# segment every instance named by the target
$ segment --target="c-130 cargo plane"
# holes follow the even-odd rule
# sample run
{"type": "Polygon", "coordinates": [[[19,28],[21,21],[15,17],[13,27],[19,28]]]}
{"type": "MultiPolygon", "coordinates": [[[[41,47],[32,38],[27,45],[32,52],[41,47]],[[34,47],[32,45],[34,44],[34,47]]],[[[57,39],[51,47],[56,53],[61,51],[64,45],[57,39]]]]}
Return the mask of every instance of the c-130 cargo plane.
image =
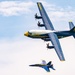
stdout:
{"type": "Polygon", "coordinates": [[[46,30],[31,30],[27,32],[26,31],[24,35],[28,37],[35,38],[40,38],[45,41],[51,41],[51,42],[53,46],[49,46],[49,44],[47,44],[47,48],[52,49],[54,48],[58,56],[61,61],[65,61],[65,60],[62,50],[60,43],[58,39],[64,38],[69,36],[73,36],[75,39],[75,27],[73,23],[71,22],[69,22],[69,24],[70,30],[64,31],[56,31],[53,26],[44,8],[42,4],[43,3],[37,2],[38,10],[39,8],[40,14],[42,16],[38,16],[36,13],[35,18],[38,19],[42,19],[43,23],[44,24],[40,24],[40,21],[38,24],[39,27],[45,27],[46,30]]]}

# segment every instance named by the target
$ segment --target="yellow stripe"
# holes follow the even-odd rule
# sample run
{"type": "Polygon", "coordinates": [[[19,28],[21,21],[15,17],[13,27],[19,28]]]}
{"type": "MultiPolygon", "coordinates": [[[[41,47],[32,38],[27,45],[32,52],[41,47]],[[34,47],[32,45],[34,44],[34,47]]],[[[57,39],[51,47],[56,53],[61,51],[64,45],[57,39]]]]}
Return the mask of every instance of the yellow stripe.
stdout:
{"type": "Polygon", "coordinates": [[[68,22],[73,22],[71,20],[68,22]]]}
{"type": "Polygon", "coordinates": [[[39,7],[41,11],[42,9],[42,8],[39,2],[38,4],[38,8],[39,7]]]}
{"type": "Polygon", "coordinates": [[[59,61],[64,62],[66,60],[61,60],[59,61]]]}

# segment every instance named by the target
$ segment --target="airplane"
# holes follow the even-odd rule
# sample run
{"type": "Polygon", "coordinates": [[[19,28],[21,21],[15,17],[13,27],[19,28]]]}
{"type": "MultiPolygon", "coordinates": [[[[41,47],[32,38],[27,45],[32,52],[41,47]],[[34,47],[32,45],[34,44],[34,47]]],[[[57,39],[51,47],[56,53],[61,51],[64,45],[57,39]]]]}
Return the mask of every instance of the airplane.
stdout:
{"type": "Polygon", "coordinates": [[[55,70],[53,66],[53,64],[50,64],[53,62],[51,61],[47,63],[46,63],[45,59],[44,61],[43,59],[41,64],[36,64],[30,65],[28,66],[35,67],[40,67],[44,69],[48,72],[50,72],[50,69],[49,68],[53,69],[54,70],[55,70]]]}
{"type": "Polygon", "coordinates": [[[52,45],[53,46],[49,46],[49,44],[47,44],[47,48],[49,49],[53,49],[54,48],[60,60],[61,61],[65,61],[65,57],[64,57],[62,49],[60,43],[58,39],[64,38],[69,36],[73,36],[75,39],[75,27],[73,23],[74,22],[69,22],[69,24],[70,30],[62,31],[56,31],[53,26],[53,25],[48,16],[42,4],[43,3],[37,2],[38,10],[39,8],[40,14],[42,16],[39,16],[36,14],[37,17],[34,18],[38,19],[42,19],[43,23],[44,24],[40,24],[40,22],[38,22],[38,26],[41,27],[45,27],[46,30],[30,30],[24,33],[25,36],[29,37],[35,39],[33,38],[38,38],[43,40],[46,41],[51,41],[52,45]]]}

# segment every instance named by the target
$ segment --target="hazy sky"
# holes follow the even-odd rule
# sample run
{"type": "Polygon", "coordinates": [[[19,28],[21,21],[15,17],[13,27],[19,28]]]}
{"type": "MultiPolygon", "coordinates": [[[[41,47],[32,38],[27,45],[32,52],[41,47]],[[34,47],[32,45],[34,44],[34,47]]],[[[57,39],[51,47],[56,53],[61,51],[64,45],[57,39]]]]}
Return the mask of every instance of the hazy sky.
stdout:
{"type": "MultiPolygon", "coordinates": [[[[50,75],[68,75],[75,74],[75,66],[74,68],[75,62],[75,57],[74,59],[75,53],[75,39],[72,37],[70,37],[63,39],[60,40],[61,46],[66,60],[65,62],[61,62],[57,56],[56,51],[55,53],[54,49],[50,50],[48,49],[47,51],[46,46],[47,43],[39,39],[34,39],[28,38],[24,36],[24,32],[33,29],[42,29],[37,26],[38,19],[37,21],[34,17],[35,13],[38,13],[40,16],[36,2],[42,2],[51,20],[53,25],[56,30],[69,30],[69,26],[68,22],[72,20],[75,25],[75,1],[73,0],[58,0],[60,1],[54,0],[43,0],[39,1],[31,0],[0,0],[0,75],[50,75]],[[51,70],[51,71],[52,72],[48,73],[44,70],[40,68],[36,68],[29,67],[30,64],[41,63],[42,58],[43,59],[47,61],[47,62],[51,60],[54,65],[55,71],[51,70]]],[[[51,46],[51,43],[50,44],[51,46]]]]}

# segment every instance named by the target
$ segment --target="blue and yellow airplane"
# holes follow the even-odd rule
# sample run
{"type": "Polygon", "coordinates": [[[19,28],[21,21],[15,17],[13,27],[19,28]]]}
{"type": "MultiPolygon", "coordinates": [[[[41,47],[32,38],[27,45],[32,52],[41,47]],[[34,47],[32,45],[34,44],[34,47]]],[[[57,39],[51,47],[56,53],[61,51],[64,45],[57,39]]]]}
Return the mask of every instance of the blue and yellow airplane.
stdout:
{"type": "Polygon", "coordinates": [[[41,64],[36,64],[30,65],[28,66],[36,67],[40,67],[44,69],[48,72],[50,72],[50,69],[49,68],[53,69],[54,70],[55,70],[53,66],[54,65],[50,63],[53,63],[51,61],[47,63],[46,63],[45,59],[44,61],[43,59],[41,64]]]}
{"type": "Polygon", "coordinates": [[[35,38],[40,38],[45,41],[51,41],[51,42],[53,46],[49,46],[49,44],[47,44],[47,48],[52,49],[54,48],[58,56],[61,61],[65,61],[65,59],[61,48],[60,43],[58,39],[64,38],[69,36],[73,36],[75,39],[75,27],[73,23],[71,22],[69,22],[70,30],[64,31],[56,31],[53,26],[44,8],[42,4],[43,3],[37,2],[37,5],[39,9],[41,16],[38,16],[36,13],[35,18],[38,19],[42,19],[43,23],[44,24],[40,24],[40,22],[38,22],[38,26],[41,27],[45,27],[46,30],[31,30],[27,32],[26,31],[24,35],[28,37],[35,38]]]}

